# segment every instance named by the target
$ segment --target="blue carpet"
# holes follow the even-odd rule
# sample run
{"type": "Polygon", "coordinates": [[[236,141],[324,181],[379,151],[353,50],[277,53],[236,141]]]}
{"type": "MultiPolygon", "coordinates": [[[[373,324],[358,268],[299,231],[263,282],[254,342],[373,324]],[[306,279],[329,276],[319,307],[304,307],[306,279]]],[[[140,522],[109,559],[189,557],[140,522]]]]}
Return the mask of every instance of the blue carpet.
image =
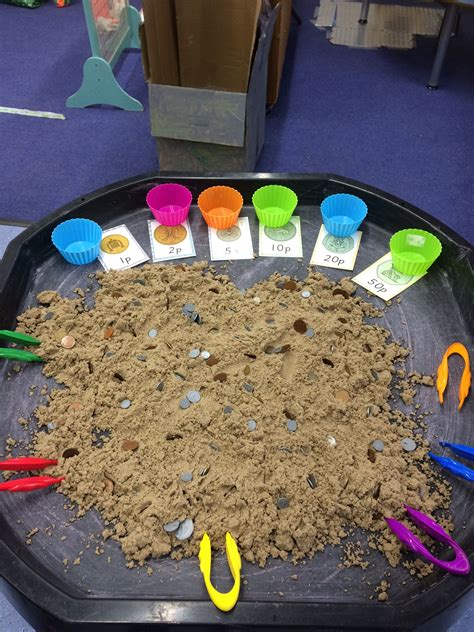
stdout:
{"type": "MultiPolygon", "coordinates": [[[[458,36],[452,40],[440,90],[430,93],[425,87],[435,48],[435,40],[418,38],[418,47],[411,51],[350,49],[329,44],[325,34],[308,21],[317,2],[296,0],[296,6],[304,18],[303,26],[292,28],[280,100],[267,119],[266,144],[257,169],[279,172],[332,172],[377,186],[423,208],[474,242],[474,225],[472,221],[474,132],[472,123],[474,88],[473,60],[474,48],[474,11],[465,11],[458,36]]],[[[147,95],[138,51],[125,54],[117,72],[122,87],[145,104],[144,113],[123,112],[111,108],[67,109],[64,100],[80,86],[83,60],[90,53],[82,9],[77,0],[70,8],[58,10],[50,3],[35,12],[0,4],[0,56],[1,62],[0,105],[65,113],[66,121],[39,119],[0,114],[1,163],[0,217],[16,219],[37,219],[75,198],[117,180],[159,168],[153,140],[150,135],[147,95]]]]}

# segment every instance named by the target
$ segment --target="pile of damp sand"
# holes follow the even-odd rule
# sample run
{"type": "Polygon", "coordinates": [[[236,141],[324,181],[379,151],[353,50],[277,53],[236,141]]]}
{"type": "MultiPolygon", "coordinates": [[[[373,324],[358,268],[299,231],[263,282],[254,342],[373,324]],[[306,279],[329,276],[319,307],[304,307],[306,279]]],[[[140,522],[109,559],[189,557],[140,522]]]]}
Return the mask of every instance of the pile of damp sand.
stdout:
{"type": "Polygon", "coordinates": [[[43,373],[63,386],[52,391],[47,405],[36,409],[37,419],[49,430],[36,433],[35,452],[44,457],[60,457],[59,464],[48,473],[67,477],[59,489],[79,507],[79,516],[95,506],[106,522],[105,536],[118,540],[130,565],[169,554],[178,559],[197,554],[202,535],[207,530],[214,546],[223,548],[226,530],[232,533],[245,560],[264,565],[268,557],[300,559],[339,542],[356,526],[372,531],[373,546],[384,552],[392,566],[400,561],[400,544],[388,530],[383,516],[404,517],[404,502],[427,513],[449,506],[449,487],[433,475],[427,461],[428,443],[415,431],[416,420],[391,407],[393,384],[405,375],[402,364],[409,351],[389,339],[388,331],[364,321],[379,314],[372,306],[354,295],[354,286],[346,279],[337,284],[314,272],[301,282],[277,275],[243,292],[202,263],[191,266],[153,265],[134,270],[96,274],[100,286],[95,295],[95,306],[87,307],[83,290],[77,290],[78,299],[63,298],[53,291],[38,295],[39,306],[28,310],[19,319],[19,328],[43,341],[38,353],[44,358],[43,373]]]}

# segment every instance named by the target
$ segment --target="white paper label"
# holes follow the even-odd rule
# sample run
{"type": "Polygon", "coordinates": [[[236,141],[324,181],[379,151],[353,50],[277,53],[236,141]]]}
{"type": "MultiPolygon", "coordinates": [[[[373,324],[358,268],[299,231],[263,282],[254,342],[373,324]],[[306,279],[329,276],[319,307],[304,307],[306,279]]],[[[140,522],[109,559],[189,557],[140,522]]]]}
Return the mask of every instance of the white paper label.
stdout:
{"type": "Polygon", "coordinates": [[[413,276],[409,276],[401,273],[393,268],[392,263],[391,253],[389,252],[356,276],[352,280],[366,289],[375,295],[387,301],[391,299],[421,279],[425,275],[413,276]]]}
{"type": "Polygon", "coordinates": [[[292,216],[289,223],[284,226],[277,228],[266,227],[260,224],[259,229],[259,256],[284,257],[294,257],[299,258],[303,257],[303,253],[301,233],[300,216],[292,216]]]}
{"type": "Polygon", "coordinates": [[[109,229],[103,232],[99,254],[99,260],[106,271],[113,270],[128,269],[150,260],[148,256],[138,243],[125,224],[120,226],[109,229]]]}
{"type": "Polygon", "coordinates": [[[362,231],[356,231],[353,235],[343,238],[336,237],[328,233],[323,224],[319,233],[311,259],[310,264],[320,266],[345,270],[353,270],[357,256],[362,235],[362,231]]]}
{"type": "Polygon", "coordinates": [[[254,253],[248,217],[240,217],[236,224],[228,229],[220,230],[210,227],[208,228],[211,259],[213,261],[224,260],[247,259],[254,259],[254,253]]]}
{"type": "Polygon", "coordinates": [[[155,220],[148,220],[148,224],[153,263],[169,260],[191,257],[196,256],[192,234],[188,220],[179,225],[170,227],[161,224],[155,220]]]}

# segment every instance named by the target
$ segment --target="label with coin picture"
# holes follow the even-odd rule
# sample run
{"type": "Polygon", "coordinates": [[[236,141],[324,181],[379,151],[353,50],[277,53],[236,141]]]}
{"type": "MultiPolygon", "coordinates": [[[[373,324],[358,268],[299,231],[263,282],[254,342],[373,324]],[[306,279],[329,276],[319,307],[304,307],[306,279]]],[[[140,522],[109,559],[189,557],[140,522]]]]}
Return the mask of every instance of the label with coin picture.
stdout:
{"type": "Polygon", "coordinates": [[[280,257],[291,257],[302,258],[303,254],[300,219],[300,216],[292,216],[286,225],[276,228],[259,225],[259,256],[280,257]]]}
{"type": "Polygon", "coordinates": [[[329,234],[323,224],[320,229],[310,262],[310,265],[314,265],[345,270],[353,270],[354,268],[362,236],[362,232],[357,230],[352,236],[342,238],[329,234]]]}
{"type": "Polygon", "coordinates": [[[178,259],[196,256],[196,253],[192,234],[188,220],[181,224],[174,226],[166,226],[161,224],[155,220],[149,220],[148,224],[152,254],[152,259],[154,263],[168,260],[178,259]]]}
{"type": "Polygon", "coordinates": [[[406,275],[398,271],[393,268],[391,253],[389,252],[353,278],[352,280],[372,293],[386,301],[390,300],[415,283],[425,275],[412,276],[406,275]]]}
{"type": "Polygon", "coordinates": [[[113,270],[128,269],[150,260],[148,256],[136,240],[125,224],[110,229],[105,230],[102,237],[99,254],[99,260],[106,271],[113,270]]]}
{"type": "Polygon", "coordinates": [[[211,261],[245,259],[254,259],[254,253],[248,217],[240,217],[236,224],[226,229],[216,229],[208,226],[209,238],[211,261]]]}

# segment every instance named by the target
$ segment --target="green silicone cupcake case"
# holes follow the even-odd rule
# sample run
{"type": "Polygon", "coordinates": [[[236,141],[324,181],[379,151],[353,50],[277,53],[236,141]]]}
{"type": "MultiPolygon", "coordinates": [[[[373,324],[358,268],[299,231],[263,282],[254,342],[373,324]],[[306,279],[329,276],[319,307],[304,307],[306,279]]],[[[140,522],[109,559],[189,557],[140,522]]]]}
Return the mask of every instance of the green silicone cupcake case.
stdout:
{"type": "Polygon", "coordinates": [[[404,274],[412,276],[418,276],[424,274],[439,256],[442,250],[442,245],[438,238],[426,231],[419,229],[405,229],[394,234],[390,240],[390,248],[392,256],[392,262],[395,269],[404,274]]]}
{"type": "Polygon", "coordinates": [[[270,185],[259,188],[253,195],[252,200],[259,222],[263,225],[268,227],[277,228],[283,226],[288,223],[298,203],[298,199],[295,193],[290,188],[279,185],[270,185]]]}

